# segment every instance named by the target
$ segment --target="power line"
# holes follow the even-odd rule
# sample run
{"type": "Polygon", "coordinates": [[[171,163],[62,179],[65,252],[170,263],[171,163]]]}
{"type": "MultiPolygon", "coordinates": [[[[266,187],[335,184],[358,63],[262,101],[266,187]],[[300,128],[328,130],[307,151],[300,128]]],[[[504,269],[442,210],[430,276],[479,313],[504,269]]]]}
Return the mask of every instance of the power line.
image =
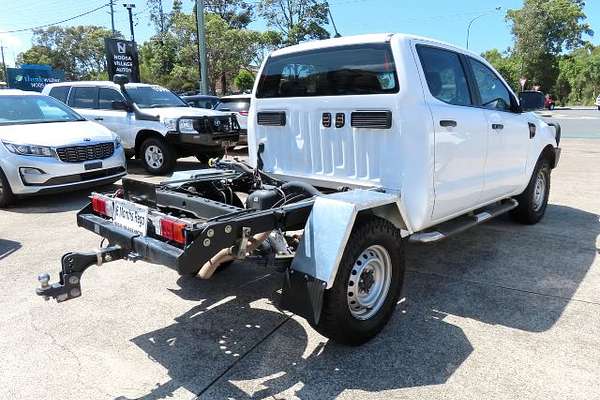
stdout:
{"type": "Polygon", "coordinates": [[[88,15],[106,7],[111,3],[107,3],[103,5],[96,8],[77,15],[63,20],[37,26],[33,27],[19,29],[6,31],[1,31],[0,34],[19,33],[19,32],[32,31],[38,29],[47,27],[60,24],[66,22],[88,15]]]}

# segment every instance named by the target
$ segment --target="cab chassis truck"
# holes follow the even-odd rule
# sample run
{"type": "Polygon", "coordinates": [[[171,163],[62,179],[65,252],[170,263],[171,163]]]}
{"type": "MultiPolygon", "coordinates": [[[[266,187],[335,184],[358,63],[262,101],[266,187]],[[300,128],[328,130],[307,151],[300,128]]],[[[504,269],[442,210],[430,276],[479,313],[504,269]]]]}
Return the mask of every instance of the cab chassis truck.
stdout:
{"type": "Polygon", "coordinates": [[[243,258],[260,261],[283,273],[281,307],[303,317],[324,336],[345,344],[358,345],[375,336],[388,321],[400,297],[404,276],[404,242],[432,243],[508,212],[520,223],[536,224],[545,213],[550,186],[550,174],[559,161],[560,126],[547,124],[532,113],[523,112],[513,91],[484,59],[453,46],[428,39],[400,34],[376,34],[311,42],[275,51],[263,64],[253,91],[249,122],[249,163],[221,158],[210,169],[178,172],[159,185],[124,178],[122,188],[111,194],[92,193],[90,203],[77,213],[77,224],[105,238],[107,246],[92,252],[75,252],[64,254],[58,282],[51,284],[49,274],[40,274],[37,295],[63,302],[81,296],[81,277],[88,267],[122,259],[143,260],[176,269],[180,274],[209,279],[218,268],[243,258]]]}

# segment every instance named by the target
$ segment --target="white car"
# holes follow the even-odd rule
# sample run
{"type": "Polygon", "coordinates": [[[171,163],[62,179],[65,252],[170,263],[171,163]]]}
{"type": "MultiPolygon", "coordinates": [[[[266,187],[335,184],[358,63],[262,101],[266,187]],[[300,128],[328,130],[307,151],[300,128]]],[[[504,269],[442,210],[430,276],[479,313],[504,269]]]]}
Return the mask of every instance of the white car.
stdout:
{"type": "Polygon", "coordinates": [[[247,127],[248,115],[251,99],[251,95],[247,94],[241,94],[239,95],[233,95],[221,97],[218,104],[215,107],[216,110],[227,112],[234,112],[240,126],[240,144],[247,144],[247,127]]]}
{"type": "Polygon", "coordinates": [[[224,154],[224,146],[228,146],[237,141],[239,134],[237,124],[232,114],[207,109],[193,108],[168,89],[155,85],[136,83],[127,83],[122,80],[118,84],[107,81],[62,82],[45,86],[42,93],[47,94],[64,102],[88,119],[100,123],[119,135],[128,156],[135,156],[141,159],[147,171],[153,174],[164,174],[173,170],[178,157],[196,156],[201,162],[207,162],[210,158],[219,157],[224,154]]]}
{"type": "Polygon", "coordinates": [[[16,90],[1,90],[0,95],[0,207],[8,206],[18,196],[22,196],[64,191],[102,185],[116,181],[126,174],[125,157],[119,138],[109,130],[98,124],[87,120],[62,103],[51,97],[32,92],[27,92],[16,90]]]}

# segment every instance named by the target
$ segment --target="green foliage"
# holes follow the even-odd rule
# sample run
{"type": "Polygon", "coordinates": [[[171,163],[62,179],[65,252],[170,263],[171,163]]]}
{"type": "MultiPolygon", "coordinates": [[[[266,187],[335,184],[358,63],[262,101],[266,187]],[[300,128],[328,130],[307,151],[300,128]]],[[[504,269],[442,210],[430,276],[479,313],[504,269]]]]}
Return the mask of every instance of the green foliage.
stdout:
{"type": "Polygon", "coordinates": [[[523,7],[519,9],[508,10],[506,18],[512,26],[512,32],[514,39],[514,46],[511,57],[515,59],[519,66],[518,71],[519,75],[526,77],[531,85],[540,85],[544,91],[550,91],[556,82],[559,74],[559,68],[558,57],[563,51],[576,49],[584,44],[583,35],[593,35],[593,32],[585,21],[586,17],[583,10],[584,0],[525,0],[523,7]]]}
{"type": "Polygon", "coordinates": [[[17,58],[17,63],[49,64],[54,68],[63,69],[68,80],[98,79],[106,69],[106,62],[104,46],[104,38],[112,36],[110,30],[96,26],[78,26],[68,27],[52,26],[45,29],[39,29],[34,31],[32,48],[20,54],[17,58]]]}
{"type": "Polygon", "coordinates": [[[268,26],[273,28],[282,35],[283,43],[287,45],[297,44],[303,41],[313,39],[325,39],[331,36],[325,27],[329,22],[328,13],[329,7],[327,2],[322,0],[261,0],[258,9],[259,13],[267,22],[268,26]]]}
{"type": "Polygon", "coordinates": [[[500,73],[513,89],[518,92],[520,89],[520,85],[519,81],[520,77],[519,72],[519,66],[517,60],[507,51],[503,53],[496,49],[485,51],[482,55],[488,62],[493,65],[496,70],[500,73]]]}
{"type": "Polygon", "coordinates": [[[247,70],[240,70],[236,77],[234,79],[234,83],[237,88],[240,92],[244,92],[252,90],[254,84],[255,76],[254,74],[247,70]]]}
{"type": "Polygon", "coordinates": [[[240,29],[245,28],[252,22],[254,14],[254,8],[253,4],[242,0],[208,0],[205,4],[206,10],[211,13],[218,15],[220,17],[232,28],[240,29]]]}
{"type": "Polygon", "coordinates": [[[600,46],[587,46],[577,50],[568,55],[560,56],[559,65],[560,72],[556,83],[555,90],[559,96],[566,99],[571,104],[593,105],[596,97],[600,92],[600,46]]]}

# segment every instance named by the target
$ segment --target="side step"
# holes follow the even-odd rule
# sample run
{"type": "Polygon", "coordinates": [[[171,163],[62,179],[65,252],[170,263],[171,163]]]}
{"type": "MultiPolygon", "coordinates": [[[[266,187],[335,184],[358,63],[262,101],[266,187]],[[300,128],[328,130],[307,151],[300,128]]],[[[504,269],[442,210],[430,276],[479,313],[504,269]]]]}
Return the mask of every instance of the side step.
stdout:
{"type": "Polygon", "coordinates": [[[476,214],[472,215],[464,215],[438,225],[434,227],[430,231],[417,233],[410,236],[408,241],[419,243],[426,243],[435,242],[466,230],[507,212],[517,207],[519,203],[513,199],[508,199],[500,203],[488,206],[478,210],[476,214]]]}

